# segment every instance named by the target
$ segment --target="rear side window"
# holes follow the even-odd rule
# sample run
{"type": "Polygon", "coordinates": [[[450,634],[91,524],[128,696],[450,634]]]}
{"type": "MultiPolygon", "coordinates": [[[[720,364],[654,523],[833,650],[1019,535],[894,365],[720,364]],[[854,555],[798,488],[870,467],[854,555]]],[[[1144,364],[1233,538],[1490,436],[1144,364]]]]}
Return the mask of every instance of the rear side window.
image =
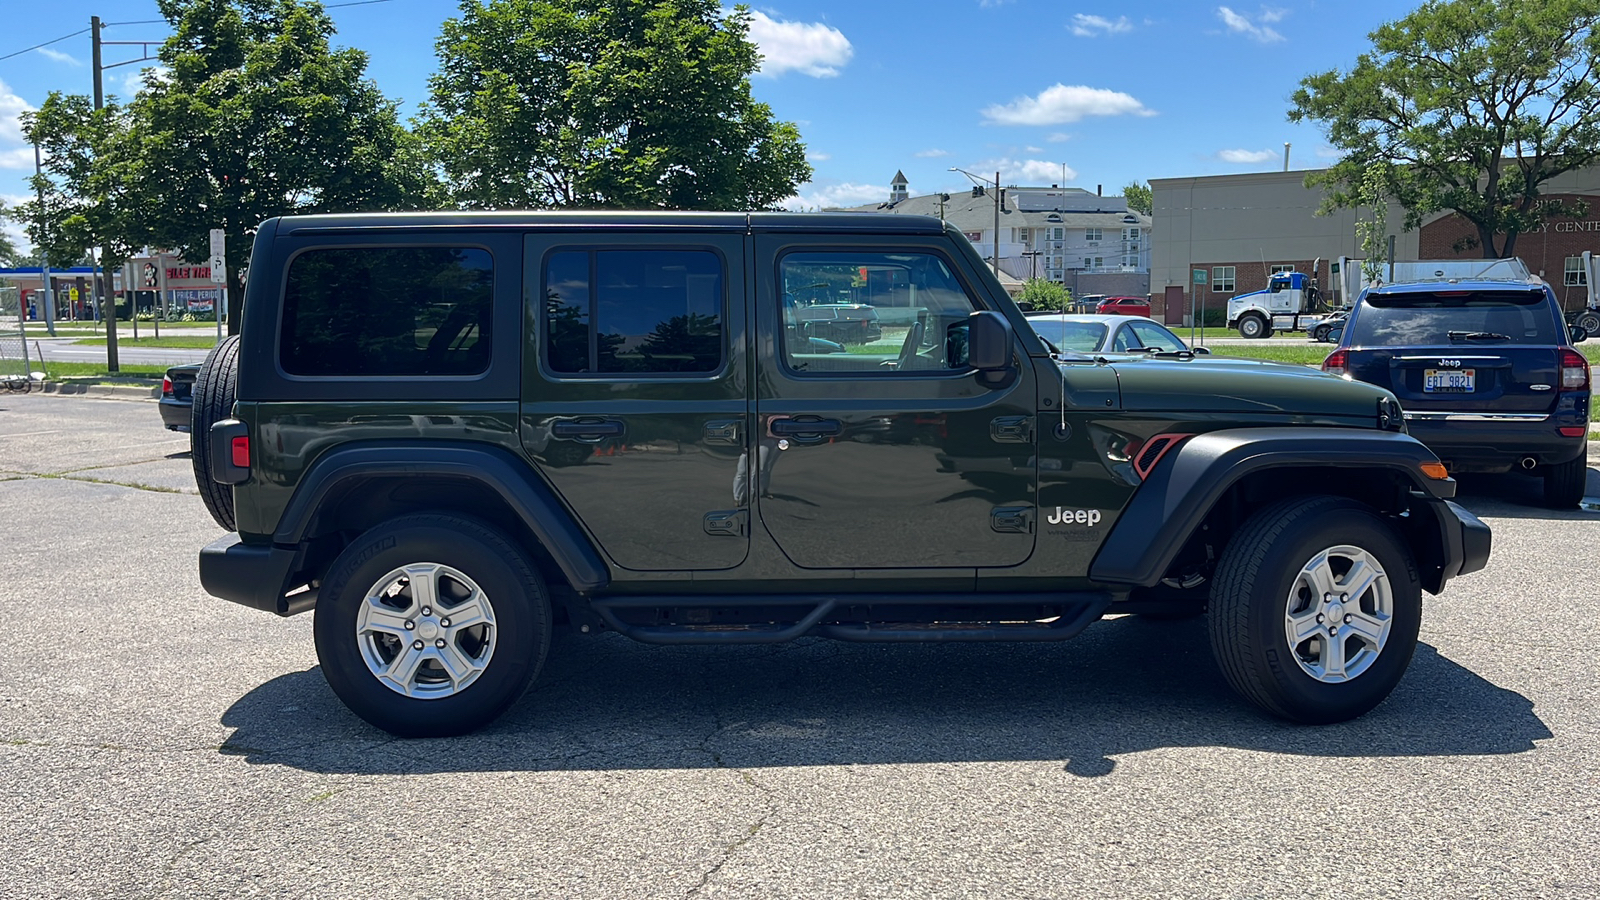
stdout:
{"type": "Polygon", "coordinates": [[[464,376],[485,373],[489,363],[493,271],[490,254],[481,248],[423,247],[339,248],[307,250],[293,258],[286,281],[279,358],[284,371],[294,375],[332,377],[400,376],[464,376]]]}
{"type": "Polygon", "coordinates": [[[1542,291],[1442,291],[1421,293],[1367,294],[1353,319],[1351,338],[1355,344],[1383,346],[1507,343],[1555,344],[1563,340],[1557,330],[1557,321],[1542,291]]]}
{"type": "Polygon", "coordinates": [[[723,310],[726,281],[720,256],[705,250],[584,250],[554,252],[547,258],[544,283],[544,346],[546,366],[555,373],[569,374],[711,373],[723,367],[723,310]]]}

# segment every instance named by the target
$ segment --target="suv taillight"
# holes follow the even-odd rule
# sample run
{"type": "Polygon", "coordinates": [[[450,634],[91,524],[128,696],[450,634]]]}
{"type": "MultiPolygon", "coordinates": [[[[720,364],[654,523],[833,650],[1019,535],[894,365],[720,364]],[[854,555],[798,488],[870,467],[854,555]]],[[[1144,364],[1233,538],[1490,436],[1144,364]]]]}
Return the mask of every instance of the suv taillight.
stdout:
{"type": "Polygon", "coordinates": [[[174,396],[174,390],[172,381],[170,376],[164,376],[162,384],[162,395],[165,397],[170,397],[174,396]]]}
{"type": "Polygon", "coordinates": [[[1590,369],[1587,361],[1580,353],[1570,348],[1563,348],[1559,351],[1560,359],[1561,376],[1560,391],[1588,390],[1590,382],[1590,369]]]}
{"type": "Polygon", "coordinates": [[[1328,355],[1322,364],[1323,371],[1337,375],[1345,375],[1347,371],[1347,351],[1340,349],[1328,355]]]}

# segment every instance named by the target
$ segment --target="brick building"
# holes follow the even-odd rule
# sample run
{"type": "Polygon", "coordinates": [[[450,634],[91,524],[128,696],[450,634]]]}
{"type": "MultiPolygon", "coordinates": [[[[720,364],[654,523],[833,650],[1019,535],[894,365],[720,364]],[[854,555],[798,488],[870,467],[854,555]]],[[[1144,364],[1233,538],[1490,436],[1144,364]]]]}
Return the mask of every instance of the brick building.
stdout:
{"type": "MultiPolygon", "coordinates": [[[[1306,170],[1188,178],[1151,179],[1154,208],[1152,236],[1151,290],[1156,316],[1170,322],[1187,322],[1191,309],[1219,307],[1235,294],[1264,289],[1270,273],[1287,269],[1309,273],[1318,259],[1316,275],[1325,291],[1336,291],[1330,264],[1341,257],[1361,257],[1356,211],[1345,209],[1318,216],[1323,191],[1304,187],[1306,170]],[[1205,270],[1207,283],[1194,291],[1193,270],[1205,270]]],[[[1588,295],[1579,263],[1583,250],[1600,253],[1600,168],[1564,174],[1545,185],[1548,198],[1588,203],[1585,216],[1552,221],[1542,231],[1520,235],[1513,249],[1530,271],[1546,279],[1569,310],[1583,306],[1588,295]]],[[[1478,235],[1471,223],[1452,213],[1431,215],[1416,231],[1404,230],[1404,210],[1392,203],[1385,218],[1395,239],[1397,260],[1484,257],[1482,248],[1456,246],[1478,235]]]]}

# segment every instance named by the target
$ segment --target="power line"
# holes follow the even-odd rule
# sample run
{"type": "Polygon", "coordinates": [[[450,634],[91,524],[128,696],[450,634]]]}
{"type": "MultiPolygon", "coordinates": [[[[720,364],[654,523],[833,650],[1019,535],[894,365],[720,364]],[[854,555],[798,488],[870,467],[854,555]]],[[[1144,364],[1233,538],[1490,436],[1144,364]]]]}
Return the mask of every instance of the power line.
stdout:
{"type": "Polygon", "coordinates": [[[126,25],[155,24],[167,24],[167,20],[161,19],[159,20],[145,20],[121,22],[111,22],[103,23],[101,27],[108,27],[126,25]]]}
{"type": "Polygon", "coordinates": [[[84,28],[79,30],[55,39],[38,44],[0,57],[0,62],[59,42],[88,32],[90,28],[84,28]]]}
{"type": "Polygon", "coordinates": [[[329,4],[323,8],[328,9],[366,5],[370,5],[380,3],[393,2],[393,0],[356,0],[356,2],[350,2],[335,4],[329,4]]]}

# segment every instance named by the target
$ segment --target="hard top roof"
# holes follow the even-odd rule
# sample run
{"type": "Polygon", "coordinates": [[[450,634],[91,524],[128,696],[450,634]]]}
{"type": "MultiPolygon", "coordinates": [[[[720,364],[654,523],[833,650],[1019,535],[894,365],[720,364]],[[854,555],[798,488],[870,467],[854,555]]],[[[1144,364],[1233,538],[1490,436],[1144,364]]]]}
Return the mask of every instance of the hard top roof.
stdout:
{"type": "Polygon", "coordinates": [[[704,229],[726,231],[817,232],[841,232],[907,234],[940,234],[946,229],[937,218],[922,216],[889,216],[852,212],[819,213],[759,212],[643,211],[460,211],[326,214],[282,217],[279,221],[280,234],[303,232],[400,231],[443,229],[588,229],[603,230],[704,229]]]}

